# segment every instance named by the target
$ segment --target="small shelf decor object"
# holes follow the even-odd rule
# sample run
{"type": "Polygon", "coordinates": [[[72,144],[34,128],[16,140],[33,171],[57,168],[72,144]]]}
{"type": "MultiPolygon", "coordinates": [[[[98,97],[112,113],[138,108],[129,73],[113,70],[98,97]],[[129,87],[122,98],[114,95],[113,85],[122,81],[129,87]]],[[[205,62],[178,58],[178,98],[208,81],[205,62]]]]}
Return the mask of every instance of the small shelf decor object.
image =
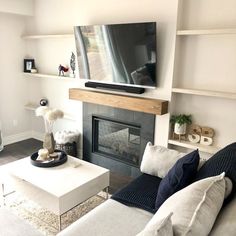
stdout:
{"type": "Polygon", "coordinates": [[[65,76],[65,73],[68,72],[69,68],[69,67],[64,66],[60,64],[58,68],[59,74],[57,75],[61,76],[65,76]]]}
{"type": "Polygon", "coordinates": [[[24,59],[24,72],[27,73],[31,73],[31,70],[34,69],[35,69],[35,63],[34,59],[24,59]]]}
{"type": "Polygon", "coordinates": [[[31,158],[31,164],[38,167],[46,167],[44,168],[50,167],[54,167],[62,164],[66,162],[67,160],[67,154],[63,151],[59,150],[55,150],[54,153],[54,155],[46,159],[38,160],[39,156],[40,149],[39,151],[32,154],[30,160],[31,158]]]}
{"type": "Polygon", "coordinates": [[[185,137],[186,132],[187,124],[191,124],[192,122],[191,115],[179,114],[181,115],[172,115],[170,119],[170,123],[175,126],[174,127],[173,137],[175,133],[176,134],[177,134],[179,138],[179,142],[181,139],[181,135],[184,135],[185,137]]]}
{"type": "Polygon", "coordinates": [[[190,126],[188,136],[188,140],[192,143],[201,143],[199,144],[209,146],[213,144],[213,138],[215,133],[213,128],[207,127],[202,127],[198,125],[194,124],[190,126]]]}
{"type": "Polygon", "coordinates": [[[48,99],[44,98],[42,98],[39,103],[40,103],[40,106],[47,106],[48,104],[48,99]]]}
{"type": "Polygon", "coordinates": [[[72,74],[71,72],[70,77],[75,78],[75,54],[72,52],[70,60],[70,67],[72,71],[72,74]]]}

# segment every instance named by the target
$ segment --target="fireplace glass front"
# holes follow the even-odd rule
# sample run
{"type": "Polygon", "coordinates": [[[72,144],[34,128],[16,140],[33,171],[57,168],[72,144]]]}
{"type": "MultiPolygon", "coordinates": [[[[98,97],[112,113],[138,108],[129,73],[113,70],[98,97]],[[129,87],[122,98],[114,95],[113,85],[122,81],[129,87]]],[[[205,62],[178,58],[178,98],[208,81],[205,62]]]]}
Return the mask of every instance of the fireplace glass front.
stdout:
{"type": "Polygon", "coordinates": [[[141,128],[140,126],[133,124],[126,123],[120,122],[113,120],[100,117],[95,117],[94,115],[93,120],[93,152],[96,152],[110,158],[118,160],[134,166],[139,166],[140,149],[140,145],[141,137],[140,139],[141,128]]]}

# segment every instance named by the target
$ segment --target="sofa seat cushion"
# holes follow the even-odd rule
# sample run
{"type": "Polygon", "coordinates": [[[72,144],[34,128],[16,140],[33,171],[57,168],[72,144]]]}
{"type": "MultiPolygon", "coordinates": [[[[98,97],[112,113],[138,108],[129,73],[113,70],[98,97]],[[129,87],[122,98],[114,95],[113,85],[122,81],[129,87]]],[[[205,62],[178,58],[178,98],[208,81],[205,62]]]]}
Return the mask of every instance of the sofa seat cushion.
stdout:
{"type": "Polygon", "coordinates": [[[170,214],[165,217],[161,219],[157,219],[154,217],[150,220],[146,226],[143,231],[142,231],[137,235],[135,236],[173,236],[173,228],[171,218],[172,214],[173,215],[172,211],[170,214]]]}
{"type": "Polygon", "coordinates": [[[135,235],[142,231],[145,226],[150,220],[152,218],[153,214],[143,210],[136,208],[132,207],[128,207],[116,201],[110,199],[105,202],[94,209],[84,216],[62,231],[57,235],[60,236],[96,236],[130,236],[135,235]]]}
{"type": "Polygon", "coordinates": [[[234,195],[234,198],[226,205],[222,208],[216,220],[212,230],[210,234],[210,236],[220,236],[224,235],[231,236],[235,236],[236,234],[236,198],[234,195]]]}
{"type": "Polygon", "coordinates": [[[162,179],[158,177],[147,174],[143,174],[134,180],[127,186],[115,193],[111,198],[115,200],[128,206],[138,207],[139,208],[143,209],[152,213],[156,213],[155,204],[156,198],[159,185],[162,179]]]}
{"type": "Polygon", "coordinates": [[[19,218],[14,214],[8,210],[4,208],[0,208],[0,220],[1,224],[0,231],[0,235],[5,236],[41,236],[43,235],[39,232],[24,220],[19,218]]]}

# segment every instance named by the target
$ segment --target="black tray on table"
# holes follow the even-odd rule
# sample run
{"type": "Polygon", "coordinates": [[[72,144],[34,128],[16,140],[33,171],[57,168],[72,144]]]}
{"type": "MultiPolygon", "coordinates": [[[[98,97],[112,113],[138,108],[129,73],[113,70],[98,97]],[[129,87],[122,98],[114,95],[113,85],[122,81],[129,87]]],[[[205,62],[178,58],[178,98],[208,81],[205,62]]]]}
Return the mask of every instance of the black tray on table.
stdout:
{"type": "Polygon", "coordinates": [[[46,161],[39,161],[35,160],[38,158],[38,152],[33,153],[30,158],[31,160],[31,164],[38,167],[42,167],[46,168],[49,167],[53,167],[58,166],[66,162],[67,160],[67,155],[64,151],[55,149],[54,152],[58,153],[58,157],[56,158],[52,158],[46,161]]]}

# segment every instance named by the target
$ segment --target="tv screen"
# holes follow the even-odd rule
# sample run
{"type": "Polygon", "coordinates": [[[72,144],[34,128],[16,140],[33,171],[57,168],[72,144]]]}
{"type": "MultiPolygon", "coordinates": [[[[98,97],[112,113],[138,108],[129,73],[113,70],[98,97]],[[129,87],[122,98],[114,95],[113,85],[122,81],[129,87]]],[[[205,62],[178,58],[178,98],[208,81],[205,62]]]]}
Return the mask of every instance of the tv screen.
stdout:
{"type": "Polygon", "coordinates": [[[133,23],[123,24],[101,25],[77,26],[74,27],[77,55],[80,78],[88,79],[96,82],[127,85],[142,87],[156,87],[156,22],[149,22],[147,23],[133,23]]]}

